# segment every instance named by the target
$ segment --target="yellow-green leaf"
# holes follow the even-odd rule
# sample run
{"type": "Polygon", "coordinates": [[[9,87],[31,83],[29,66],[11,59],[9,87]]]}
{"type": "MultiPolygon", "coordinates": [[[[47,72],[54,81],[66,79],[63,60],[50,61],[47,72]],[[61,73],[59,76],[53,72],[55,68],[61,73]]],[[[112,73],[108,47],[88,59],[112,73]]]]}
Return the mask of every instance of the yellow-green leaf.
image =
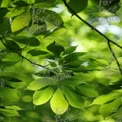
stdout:
{"type": "Polygon", "coordinates": [[[37,91],[34,93],[33,98],[33,103],[36,105],[40,105],[45,103],[51,98],[53,94],[53,90],[52,87],[49,87],[42,90],[38,91],[37,91]]]}
{"type": "Polygon", "coordinates": [[[30,22],[31,18],[31,16],[30,12],[25,12],[15,18],[12,22],[11,28],[12,32],[14,32],[22,29],[28,26],[30,22]]]}
{"type": "Polygon", "coordinates": [[[61,90],[61,89],[58,88],[55,92],[51,100],[50,101],[50,105],[53,111],[54,112],[58,115],[60,115],[64,113],[65,113],[68,108],[68,103],[65,98],[61,90]]]}
{"type": "Polygon", "coordinates": [[[101,105],[105,103],[115,99],[116,98],[118,98],[121,94],[122,96],[122,93],[116,90],[117,91],[114,91],[108,94],[104,95],[102,95],[98,97],[94,100],[92,104],[96,104],[101,105]]]}
{"type": "Polygon", "coordinates": [[[113,113],[115,113],[119,108],[122,104],[121,98],[118,98],[113,101],[109,103],[105,104],[100,107],[100,113],[105,117],[106,117],[112,114],[113,113]]]}

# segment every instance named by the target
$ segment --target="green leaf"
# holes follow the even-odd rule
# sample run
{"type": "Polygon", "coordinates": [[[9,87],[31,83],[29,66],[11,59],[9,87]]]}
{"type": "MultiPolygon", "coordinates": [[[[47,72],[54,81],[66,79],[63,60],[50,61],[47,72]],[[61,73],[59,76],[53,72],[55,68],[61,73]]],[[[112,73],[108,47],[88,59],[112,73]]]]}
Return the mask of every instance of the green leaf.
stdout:
{"type": "Polygon", "coordinates": [[[71,53],[72,53],[76,50],[77,46],[70,46],[66,48],[63,54],[64,55],[71,53]]]}
{"type": "Polygon", "coordinates": [[[122,95],[122,93],[116,90],[117,91],[112,91],[111,93],[104,95],[102,95],[98,97],[94,100],[92,104],[96,104],[101,105],[115,99],[122,95]]]}
{"type": "Polygon", "coordinates": [[[9,6],[11,1],[9,0],[2,0],[1,7],[4,7],[2,8],[7,7],[9,6]]]}
{"type": "Polygon", "coordinates": [[[30,22],[31,18],[31,16],[30,12],[25,12],[20,15],[16,17],[15,18],[12,22],[11,28],[12,32],[15,32],[20,30],[28,26],[30,22]]]}
{"type": "Polygon", "coordinates": [[[49,78],[39,78],[41,79],[37,79],[31,82],[27,87],[28,90],[32,90],[35,91],[43,88],[50,85],[53,85],[55,83],[49,78]]]}
{"type": "Polygon", "coordinates": [[[48,52],[40,50],[33,49],[33,50],[28,51],[27,53],[31,54],[33,56],[45,55],[49,53],[48,52]]]}
{"type": "Polygon", "coordinates": [[[95,89],[87,85],[82,85],[77,87],[79,93],[80,93],[88,97],[97,97],[98,95],[98,91],[95,89]]]}
{"type": "Polygon", "coordinates": [[[60,45],[56,44],[55,40],[54,42],[47,46],[47,49],[51,52],[56,56],[60,56],[61,52],[65,51],[64,50],[64,47],[60,45]]]}
{"type": "Polygon", "coordinates": [[[41,105],[49,101],[49,100],[52,96],[53,95],[53,91],[52,87],[48,87],[39,91],[36,91],[33,95],[33,103],[36,105],[41,105]]]}
{"type": "MultiPolygon", "coordinates": [[[[77,13],[81,12],[82,11],[87,7],[88,1],[89,0],[76,0],[78,1],[74,0],[70,0],[68,4],[71,9],[77,13]]],[[[70,10],[69,9],[69,11],[70,11],[70,10]]],[[[71,11],[71,13],[72,13],[72,12],[71,11]]]]}
{"type": "Polygon", "coordinates": [[[8,18],[17,16],[25,12],[25,10],[23,9],[13,9],[13,10],[8,12],[6,15],[7,18],[8,16],[8,18]]]}
{"type": "Polygon", "coordinates": [[[3,69],[7,68],[16,64],[18,61],[0,61],[0,68],[3,69]]]}
{"type": "Polygon", "coordinates": [[[15,4],[14,5],[18,6],[16,7],[28,6],[28,4],[26,2],[22,1],[17,1],[13,3],[15,4]]]}
{"type": "Polygon", "coordinates": [[[56,115],[60,115],[64,113],[65,113],[68,108],[68,103],[65,98],[60,88],[58,88],[55,92],[53,96],[50,101],[50,105],[54,113],[58,114],[56,115]]]}
{"type": "Polygon", "coordinates": [[[37,8],[33,8],[32,11],[32,21],[33,25],[35,23],[41,23],[46,22],[51,24],[58,28],[59,27],[63,24],[62,17],[61,19],[60,15],[53,11],[48,10],[44,9],[37,8]]]}
{"type": "Polygon", "coordinates": [[[45,2],[49,3],[53,3],[57,0],[37,0],[35,1],[36,3],[41,2],[45,2]]]}
{"type": "Polygon", "coordinates": [[[5,35],[6,33],[10,32],[10,26],[9,19],[5,18],[4,18],[0,24],[0,27],[3,29],[0,29],[0,33],[1,35],[5,35]]]}
{"type": "Polygon", "coordinates": [[[3,18],[6,14],[8,11],[8,9],[4,8],[0,8],[0,23],[3,22],[3,18]]]}
{"type": "Polygon", "coordinates": [[[0,71],[0,76],[11,77],[11,78],[15,78],[22,81],[27,81],[28,83],[28,79],[30,82],[31,78],[30,76],[26,76],[26,74],[23,74],[19,72],[18,74],[18,72],[10,71],[0,71]]]}
{"type": "Polygon", "coordinates": [[[17,90],[16,89],[12,89],[5,87],[1,88],[0,89],[0,95],[3,99],[2,100],[3,102],[8,103],[15,102],[19,100],[19,95],[17,90]],[[12,94],[12,98],[11,96],[12,94]]]}
{"type": "Polygon", "coordinates": [[[100,107],[100,113],[105,117],[106,117],[112,114],[117,112],[117,111],[120,107],[122,104],[121,98],[118,98],[113,101],[109,103],[105,104],[100,107]]]}
{"type": "Polygon", "coordinates": [[[82,57],[82,56],[86,54],[85,52],[75,52],[71,53],[65,56],[64,59],[65,60],[67,60],[67,62],[70,61],[75,60],[75,61],[82,57]]]}
{"type": "Polygon", "coordinates": [[[38,24],[34,24],[24,29],[26,30],[23,31],[28,32],[31,34],[35,35],[39,35],[47,31],[47,25],[45,23],[41,25],[39,25],[39,22],[38,24]]]}
{"type": "Polygon", "coordinates": [[[6,45],[12,49],[12,50],[16,50],[16,51],[20,52],[21,50],[20,46],[15,42],[11,40],[7,39],[5,41],[6,45]]]}
{"type": "Polygon", "coordinates": [[[66,98],[71,106],[77,108],[81,109],[83,107],[83,103],[84,101],[82,96],[78,94],[74,91],[71,89],[67,87],[65,87],[64,92],[66,98]]]}
{"type": "Polygon", "coordinates": [[[12,116],[10,117],[15,116],[20,116],[18,111],[9,109],[4,109],[0,108],[0,113],[6,116],[12,116]]]}
{"type": "Polygon", "coordinates": [[[68,74],[67,72],[67,77],[63,80],[61,81],[62,85],[73,87],[75,87],[79,85],[87,83],[85,81],[83,80],[87,78],[87,77],[81,74],[75,74],[73,77],[71,73],[68,74]]]}
{"type": "Polygon", "coordinates": [[[14,40],[20,43],[25,44],[31,46],[39,46],[40,44],[40,43],[37,38],[33,37],[19,36],[15,36],[17,37],[12,37],[14,40]]]}
{"type": "Polygon", "coordinates": [[[22,108],[18,106],[13,105],[11,106],[5,106],[6,109],[10,109],[17,110],[24,110],[22,108]]]}

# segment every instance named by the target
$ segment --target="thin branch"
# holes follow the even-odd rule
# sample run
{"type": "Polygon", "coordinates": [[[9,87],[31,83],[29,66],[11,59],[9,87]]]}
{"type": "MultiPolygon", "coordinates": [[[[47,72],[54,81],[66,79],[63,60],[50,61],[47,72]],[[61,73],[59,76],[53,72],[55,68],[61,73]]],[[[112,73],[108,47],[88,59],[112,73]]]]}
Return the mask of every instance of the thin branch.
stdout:
{"type": "Polygon", "coordinates": [[[1,41],[4,46],[14,52],[18,54],[21,58],[26,60],[32,64],[40,67],[46,68],[47,67],[33,62],[27,58],[25,57],[17,51],[12,49],[12,48],[5,44],[3,40],[3,38],[0,38],[1,41]]]}
{"type": "Polygon", "coordinates": [[[122,72],[121,67],[118,60],[117,59],[115,54],[111,47],[110,43],[112,43],[121,49],[122,49],[122,46],[121,46],[107,37],[107,36],[102,33],[93,26],[83,19],[78,15],[77,14],[67,3],[66,0],[62,0],[67,8],[67,9],[71,11],[72,14],[73,12],[73,16],[74,15],[80,20],[88,26],[93,30],[94,30],[108,41],[108,45],[111,52],[116,62],[118,67],[121,74],[122,76],[122,72]]]}
{"type": "Polygon", "coordinates": [[[72,14],[73,12],[73,16],[74,15],[80,20],[87,25],[93,30],[94,30],[102,36],[107,40],[112,43],[118,47],[122,49],[122,46],[121,46],[115,42],[111,40],[105,35],[98,30],[93,26],[83,19],[78,15],[76,13],[67,3],[66,0],[62,0],[67,8],[71,11],[72,14]]]}
{"type": "Polygon", "coordinates": [[[122,70],[119,62],[111,46],[109,40],[108,42],[108,46],[111,52],[111,53],[113,56],[115,60],[121,74],[122,76],[122,70]]]}

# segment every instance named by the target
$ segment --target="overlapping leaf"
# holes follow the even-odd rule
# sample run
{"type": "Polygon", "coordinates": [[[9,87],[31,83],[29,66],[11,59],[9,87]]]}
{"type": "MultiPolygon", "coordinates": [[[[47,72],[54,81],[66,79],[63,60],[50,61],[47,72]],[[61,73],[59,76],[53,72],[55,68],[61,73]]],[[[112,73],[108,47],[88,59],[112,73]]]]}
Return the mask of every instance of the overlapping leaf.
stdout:
{"type": "Polygon", "coordinates": [[[61,90],[61,89],[58,88],[55,92],[53,96],[50,101],[50,105],[53,111],[54,112],[58,115],[60,115],[64,113],[65,113],[68,108],[68,103],[63,94],[61,90]]]}

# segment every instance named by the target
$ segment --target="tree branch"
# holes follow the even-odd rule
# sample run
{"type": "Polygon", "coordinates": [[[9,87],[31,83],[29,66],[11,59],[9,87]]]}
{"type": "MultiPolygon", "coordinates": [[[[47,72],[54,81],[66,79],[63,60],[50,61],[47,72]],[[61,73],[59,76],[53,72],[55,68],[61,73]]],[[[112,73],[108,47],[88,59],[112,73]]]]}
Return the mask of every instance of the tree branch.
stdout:
{"type": "Polygon", "coordinates": [[[67,3],[66,0],[62,0],[67,8],[67,9],[71,11],[72,14],[73,12],[73,16],[74,15],[80,20],[88,26],[93,30],[95,31],[100,35],[105,38],[108,42],[108,46],[116,62],[118,67],[121,74],[122,76],[122,71],[119,61],[118,61],[114,52],[111,47],[110,43],[114,44],[115,45],[121,49],[122,49],[122,46],[121,46],[107,37],[107,36],[102,33],[93,26],[83,19],[78,15],[77,14],[67,3]]]}
{"type": "Polygon", "coordinates": [[[17,51],[12,49],[12,48],[5,44],[5,42],[3,40],[4,36],[3,38],[0,38],[1,41],[4,46],[9,49],[13,52],[17,53],[21,58],[26,60],[32,64],[40,67],[48,69],[46,67],[46,66],[41,65],[33,62],[27,58],[25,57],[17,51]]]}
{"type": "Polygon", "coordinates": [[[108,42],[108,46],[111,52],[111,53],[113,56],[115,60],[121,74],[122,76],[122,70],[119,62],[111,46],[109,40],[108,42]]]}

